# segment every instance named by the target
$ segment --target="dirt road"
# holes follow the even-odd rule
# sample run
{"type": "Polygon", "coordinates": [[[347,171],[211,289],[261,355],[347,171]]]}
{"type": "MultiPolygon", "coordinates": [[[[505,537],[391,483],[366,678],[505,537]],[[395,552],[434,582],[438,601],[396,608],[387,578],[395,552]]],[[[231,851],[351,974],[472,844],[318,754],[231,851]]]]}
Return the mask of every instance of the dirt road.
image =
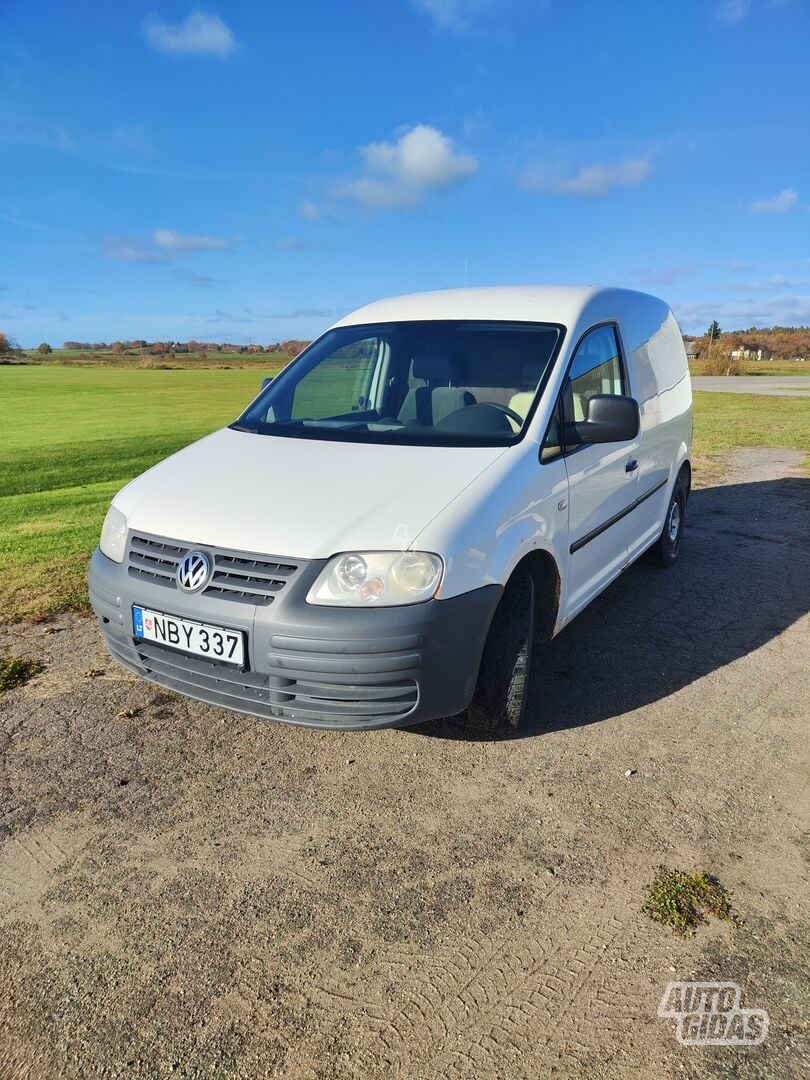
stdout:
{"type": "Polygon", "coordinates": [[[760,394],[782,396],[807,396],[810,392],[810,378],[806,376],[737,376],[733,377],[717,376],[692,376],[692,385],[695,390],[760,394]]]}
{"type": "Polygon", "coordinates": [[[810,486],[790,451],[740,451],[725,485],[694,491],[683,560],[673,572],[636,565],[550,646],[546,660],[546,731],[511,741],[465,742],[450,721],[427,730],[332,734],[275,726],[189,702],[135,680],[109,660],[93,622],[77,619],[0,631],[0,649],[42,657],[45,673],[0,701],[0,1076],[182,1078],[794,1077],[808,1072],[806,963],[810,903],[806,879],[810,593],[807,529],[810,486]],[[682,1048],[655,1009],[670,979],[736,980],[746,1006],[768,1009],[771,1034],[758,1048],[682,1048]],[[638,913],[645,887],[658,865],[707,870],[727,885],[743,925],[712,922],[684,941],[638,913]]]}

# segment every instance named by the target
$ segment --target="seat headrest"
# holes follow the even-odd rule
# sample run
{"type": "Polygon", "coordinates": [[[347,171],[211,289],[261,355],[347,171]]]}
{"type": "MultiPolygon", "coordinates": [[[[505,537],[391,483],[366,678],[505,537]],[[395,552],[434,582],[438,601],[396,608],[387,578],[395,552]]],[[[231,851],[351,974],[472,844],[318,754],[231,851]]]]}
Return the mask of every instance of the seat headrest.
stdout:
{"type": "Polygon", "coordinates": [[[414,352],[412,368],[413,377],[439,383],[451,383],[452,375],[450,358],[445,353],[426,351],[414,352]]]}
{"type": "Polygon", "coordinates": [[[538,357],[534,357],[529,360],[523,362],[521,366],[521,386],[529,388],[534,392],[539,380],[543,366],[542,359],[538,357]]]}

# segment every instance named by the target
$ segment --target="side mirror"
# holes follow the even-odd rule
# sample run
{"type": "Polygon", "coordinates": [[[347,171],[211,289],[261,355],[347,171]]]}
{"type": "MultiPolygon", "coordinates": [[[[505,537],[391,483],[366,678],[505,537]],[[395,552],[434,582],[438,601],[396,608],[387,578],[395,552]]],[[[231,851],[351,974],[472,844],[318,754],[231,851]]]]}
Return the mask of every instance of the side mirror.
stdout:
{"type": "Polygon", "coordinates": [[[586,420],[572,423],[566,425],[567,430],[573,437],[572,441],[583,443],[608,443],[630,441],[638,436],[640,425],[640,415],[638,403],[631,397],[598,394],[591,397],[588,402],[586,420]]]}
{"type": "Polygon", "coordinates": [[[269,385],[273,382],[273,377],[266,377],[262,379],[261,386],[261,392],[269,385]]]}

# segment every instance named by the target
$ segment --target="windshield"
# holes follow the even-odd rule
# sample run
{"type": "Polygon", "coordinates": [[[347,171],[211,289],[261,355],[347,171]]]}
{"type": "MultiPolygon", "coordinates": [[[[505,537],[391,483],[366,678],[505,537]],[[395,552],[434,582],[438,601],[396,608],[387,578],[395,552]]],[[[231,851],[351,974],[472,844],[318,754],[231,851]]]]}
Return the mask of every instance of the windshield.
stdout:
{"type": "Polygon", "coordinates": [[[232,427],[260,434],[292,437],[419,445],[507,445],[521,438],[538,393],[548,375],[562,339],[563,327],[539,324],[468,322],[410,322],[340,327],[327,332],[288,367],[257,398],[232,427]]]}

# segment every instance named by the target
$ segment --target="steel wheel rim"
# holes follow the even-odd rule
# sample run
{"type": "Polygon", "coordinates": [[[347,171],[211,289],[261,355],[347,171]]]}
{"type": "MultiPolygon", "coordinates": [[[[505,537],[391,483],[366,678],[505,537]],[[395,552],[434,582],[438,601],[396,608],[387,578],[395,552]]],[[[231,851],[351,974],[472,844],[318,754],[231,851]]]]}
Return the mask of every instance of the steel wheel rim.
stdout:
{"type": "Polygon", "coordinates": [[[668,518],[668,535],[669,541],[672,546],[676,545],[679,537],[681,522],[681,511],[679,501],[675,498],[671,506],[668,518]]]}

